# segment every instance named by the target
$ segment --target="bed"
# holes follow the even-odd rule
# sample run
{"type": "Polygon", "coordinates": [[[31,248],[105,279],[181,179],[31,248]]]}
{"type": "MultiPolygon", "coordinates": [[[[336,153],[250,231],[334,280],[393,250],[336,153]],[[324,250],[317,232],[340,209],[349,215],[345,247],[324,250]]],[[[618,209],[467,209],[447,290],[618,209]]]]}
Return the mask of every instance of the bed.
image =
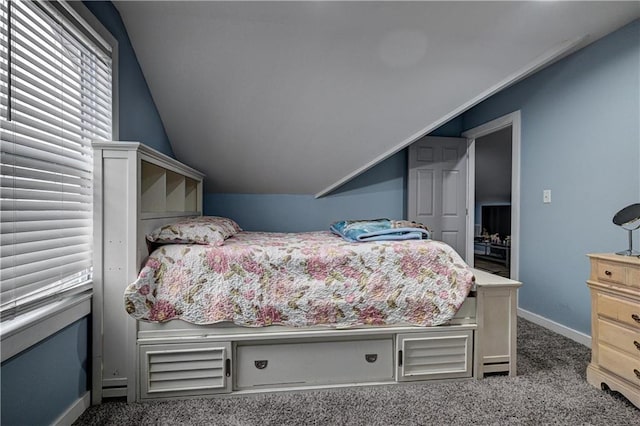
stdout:
{"type": "MultiPolygon", "coordinates": [[[[328,231],[295,233],[245,232],[239,231],[219,245],[184,243],[163,245],[152,252],[135,281],[125,289],[125,303],[129,314],[138,320],[161,322],[177,319],[200,325],[228,322],[244,327],[262,327],[272,325],[299,327],[322,325],[343,328],[368,325],[397,325],[436,326],[447,322],[456,314],[473,285],[473,273],[451,247],[439,241],[418,239],[397,241],[348,242],[328,231]]],[[[209,230],[211,226],[197,217],[199,229],[209,230]]],[[[229,218],[212,217],[205,219],[232,222],[229,218]]],[[[172,235],[176,234],[175,226],[167,225],[172,235]]],[[[178,223],[193,224],[192,218],[178,223]]]]}
{"type": "Polygon", "coordinates": [[[244,232],[238,229],[213,244],[197,244],[192,241],[154,241],[157,245],[149,248],[146,236],[158,230],[202,216],[202,174],[137,142],[105,142],[94,144],[95,202],[95,241],[93,328],[93,404],[105,398],[126,396],[129,401],[329,387],[397,383],[428,380],[482,378],[485,372],[515,373],[515,314],[518,282],[470,269],[448,245],[434,240],[385,241],[361,243],[347,242],[328,231],[293,234],[244,232]]]}

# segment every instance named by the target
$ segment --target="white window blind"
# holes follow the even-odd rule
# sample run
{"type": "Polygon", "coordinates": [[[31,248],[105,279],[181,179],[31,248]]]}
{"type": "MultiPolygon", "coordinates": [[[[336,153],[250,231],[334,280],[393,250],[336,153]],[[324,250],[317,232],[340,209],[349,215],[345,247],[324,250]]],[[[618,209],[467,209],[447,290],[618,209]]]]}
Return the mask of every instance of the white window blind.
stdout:
{"type": "Polygon", "coordinates": [[[91,239],[92,231],[92,140],[112,140],[112,107],[111,56],[106,43],[91,33],[89,28],[65,3],[0,0],[1,13],[0,114],[0,311],[3,319],[67,294],[90,279],[92,263],[91,239]]]}

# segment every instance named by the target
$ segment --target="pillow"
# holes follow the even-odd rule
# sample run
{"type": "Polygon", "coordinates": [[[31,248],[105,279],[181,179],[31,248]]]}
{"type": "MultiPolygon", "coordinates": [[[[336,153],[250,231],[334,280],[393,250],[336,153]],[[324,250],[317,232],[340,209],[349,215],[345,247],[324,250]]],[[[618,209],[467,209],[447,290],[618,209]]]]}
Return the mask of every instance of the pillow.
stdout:
{"type": "Polygon", "coordinates": [[[234,235],[242,230],[234,220],[228,218],[213,216],[198,216],[179,220],[176,222],[161,226],[146,236],[148,242],[163,244],[192,244],[215,245],[222,245],[224,240],[234,235]]]}

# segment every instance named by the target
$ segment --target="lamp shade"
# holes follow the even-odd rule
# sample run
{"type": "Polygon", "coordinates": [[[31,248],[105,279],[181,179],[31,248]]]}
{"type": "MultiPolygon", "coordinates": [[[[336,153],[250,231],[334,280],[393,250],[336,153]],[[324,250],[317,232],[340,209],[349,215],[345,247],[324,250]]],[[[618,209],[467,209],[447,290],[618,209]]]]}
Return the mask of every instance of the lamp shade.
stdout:
{"type": "Polygon", "coordinates": [[[628,206],[617,212],[613,218],[613,223],[628,231],[629,249],[617,253],[615,254],[630,256],[636,256],[640,255],[640,252],[633,249],[633,242],[632,231],[640,228],[640,203],[636,203],[628,206]]]}
{"type": "Polygon", "coordinates": [[[636,203],[628,206],[620,210],[613,218],[613,223],[619,226],[625,227],[629,227],[632,229],[637,229],[640,225],[640,203],[636,203]]]}

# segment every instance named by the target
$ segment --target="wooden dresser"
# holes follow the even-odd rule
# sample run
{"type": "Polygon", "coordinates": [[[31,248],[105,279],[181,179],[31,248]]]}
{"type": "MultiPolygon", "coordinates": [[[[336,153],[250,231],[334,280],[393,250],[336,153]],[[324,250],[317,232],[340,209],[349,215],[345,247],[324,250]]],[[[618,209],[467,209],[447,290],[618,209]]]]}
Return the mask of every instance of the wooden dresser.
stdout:
{"type": "Polygon", "coordinates": [[[592,307],[592,359],[587,369],[587,380],[591,385],[603,388],[607,387],[622,394],[640,409],[640,259],[635,256],[623,256],[612,254],[590,254],[591,264],[591,274],[587,283],[591,291],[592,307]]]}

